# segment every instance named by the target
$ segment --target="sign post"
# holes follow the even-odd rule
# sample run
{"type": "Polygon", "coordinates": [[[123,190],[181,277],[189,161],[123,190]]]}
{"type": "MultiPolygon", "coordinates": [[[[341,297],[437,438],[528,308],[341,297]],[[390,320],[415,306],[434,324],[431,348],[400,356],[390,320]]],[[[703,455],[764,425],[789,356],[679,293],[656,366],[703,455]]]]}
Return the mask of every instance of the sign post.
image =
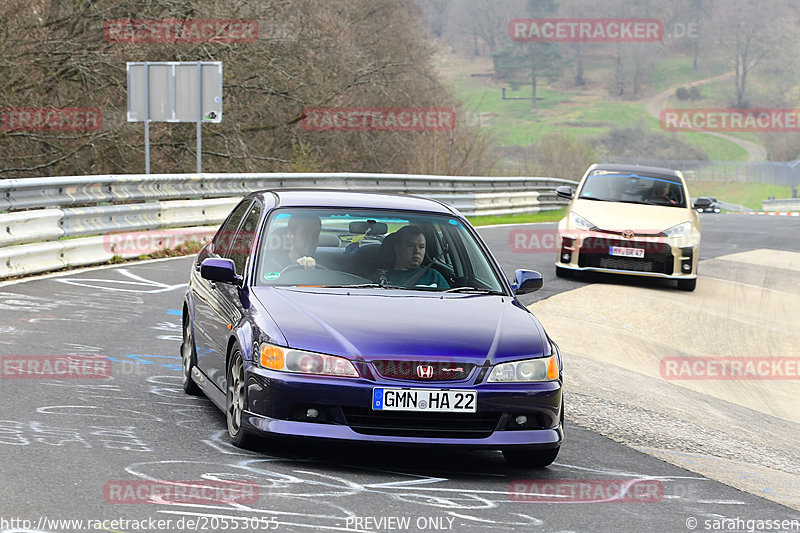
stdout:
{"type": "Polygon", "coordinates": [[[146,174],[150,174],[150,156],[149,125],[150,121],[161,122],[195,122],[197,130],[197,172],[202,173],[202,133],[201,126],[203,122],[220,123],[222,118],[222,62],[131,62],[127,63],[127,122],[144,122],[145,130],[145,166],[146,174]]]}

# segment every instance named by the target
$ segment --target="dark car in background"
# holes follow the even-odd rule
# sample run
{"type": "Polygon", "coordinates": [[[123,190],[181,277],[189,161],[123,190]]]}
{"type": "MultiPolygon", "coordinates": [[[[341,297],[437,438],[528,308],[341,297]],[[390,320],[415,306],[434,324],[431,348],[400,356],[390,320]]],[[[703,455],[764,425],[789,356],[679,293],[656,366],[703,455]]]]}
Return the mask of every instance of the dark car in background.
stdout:
{"type": "Polygon", "coordinates": [[[699,197],[693,202],[693,207],[699,212],[712,212],[717,213],[721,212],[719,201],[714,197],[699,197]]]}
{"type": "Polygon", "coordinates": [[[228,431],[234,445],[245,446],[257,435],[307,437],[352,442],[500,449],[511,464],[539,467],[552,463],[563,440],[564,407],[561,352],[535,317],[516,297],[542,287],[541,274],[527,270],[516,270],[514,283],[509,282],[489,250],[466,219],[452,208],[433,200],[406,196],[332,191],[279,191],[252,192],[234,209],[211,242],[201,250],[191,269],[183,310],[183,386],[188,393],[204,392],[226,415],[228,431]],[[405,252],[416,258],[415,275],[397,276],[397,269],[405,252]],[[298,259],[301,238],[313,241],[298,259]]]}

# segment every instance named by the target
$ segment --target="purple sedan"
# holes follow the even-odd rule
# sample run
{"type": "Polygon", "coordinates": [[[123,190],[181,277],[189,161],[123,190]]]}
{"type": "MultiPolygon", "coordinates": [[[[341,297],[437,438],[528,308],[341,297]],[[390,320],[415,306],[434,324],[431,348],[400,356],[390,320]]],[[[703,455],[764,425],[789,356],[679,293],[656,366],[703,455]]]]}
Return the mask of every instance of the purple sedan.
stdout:
{"type": "Polygon", "coordinates": [[[500,449],[509,463],[540,468],[554,462],[563,439],[564,415],[562,364],[559,349],[517,296],[542,287],[540,273],[518,269],[511,284],[471,224],[453,208],[433,200],[408,196],[335,191],[279,190],[249,193],[233,210],[212,241],[201,250],[193,265],[183,307],[182,382],[187,394],[205,393],[226,415],[231,442],[244,448],[260,435],[304,437],[351,442],[500,449]]]}

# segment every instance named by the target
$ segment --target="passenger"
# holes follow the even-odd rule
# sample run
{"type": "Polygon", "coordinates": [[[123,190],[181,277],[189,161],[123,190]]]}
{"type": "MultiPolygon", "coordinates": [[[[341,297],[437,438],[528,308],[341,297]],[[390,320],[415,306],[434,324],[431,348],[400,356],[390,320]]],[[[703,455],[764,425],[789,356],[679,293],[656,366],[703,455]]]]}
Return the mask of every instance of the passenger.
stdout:
{"type": "Polygon", "coordinates": [[[399,286],[415,286],[434,287],[444,289],[450,288],[444,276],[429,265],[422,268],[422,262],[425,256],[426,246],[426,239],[421,229],[416,226],[410,225],[402,228],[395,233],[394,254],[395,258],[393,268],[386,273],[386,280],[389,284],[399,286]]]}

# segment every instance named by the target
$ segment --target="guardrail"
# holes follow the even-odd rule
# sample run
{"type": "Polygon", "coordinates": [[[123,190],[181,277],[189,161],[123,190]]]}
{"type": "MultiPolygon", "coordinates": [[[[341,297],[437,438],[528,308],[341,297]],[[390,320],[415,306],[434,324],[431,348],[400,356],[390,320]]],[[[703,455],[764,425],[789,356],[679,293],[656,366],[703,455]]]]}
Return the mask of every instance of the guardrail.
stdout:
{"type": "Polygon", "coordinates": [[[723,209],[729,211],[745,212],[754,211],[750,208],[739,204],[728,203],[730,202],[719,201],[719,206],[723,209]]]}
{"type": "Polygon", "coordinates": [[[789,199],[784,199],[762,200],[762,207],[764,211],[800,211],[800,198],[793,198],[789,199]]]}
{"type": "Polygon", "coordinates": [[[115,257],[130,258],[177,245],[188,240],[208,241],[239,199],[253,190],[277,188],[333,189],[412,194],[433,198],[453,206],[467,216],[513,214],[560,208],[568,203],[554,194],[555,186],[576,185],[575,181],[537,177],[473,177],[353,173],[272,173],[268,174],[217,174],[119,175],[15,179],[0,180],[0,278],[105,262],[115,257]]]}

